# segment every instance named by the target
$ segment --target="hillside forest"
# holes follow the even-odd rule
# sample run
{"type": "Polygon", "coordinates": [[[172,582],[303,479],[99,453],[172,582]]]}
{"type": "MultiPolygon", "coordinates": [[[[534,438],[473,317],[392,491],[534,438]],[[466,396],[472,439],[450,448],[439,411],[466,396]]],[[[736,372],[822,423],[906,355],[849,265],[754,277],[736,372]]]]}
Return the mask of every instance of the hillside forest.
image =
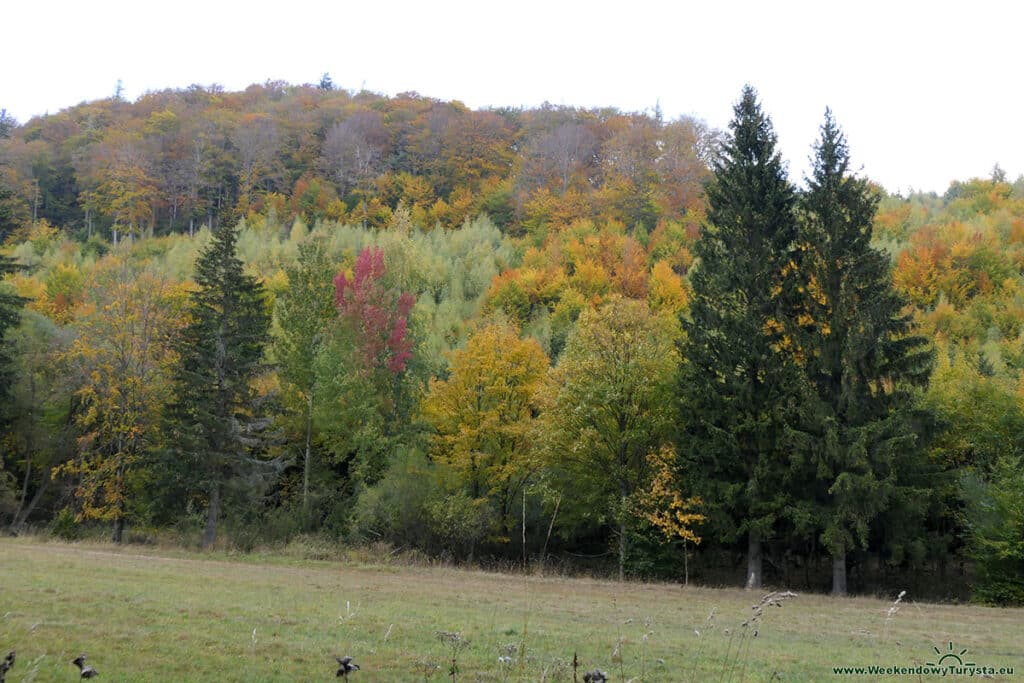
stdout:
{"type": "Polygon", "coordinates": [[[269,82],[238,92],[198,86],[84,103],[21,123],[0,112],[0,523],[7,532],[110,537],[116,543],[168,542],[241,551],[299,543],[363,546],[450,562],[738,585],[783,585],[839,594],[909,589],[914,595],[1024,604],[1024,180],[1011,181],[997,165],[989,177],[953,182],[945,193],[890,194],[856,173],[840,123],[825,111],[807,177],[790,178],[769,116],[749,86],[740,93],[728,131],[714,130],[695,119],[561,106],[477,110],[408,92],[393,97],[336,89],[327,75],[317,86],[269,82]]]}

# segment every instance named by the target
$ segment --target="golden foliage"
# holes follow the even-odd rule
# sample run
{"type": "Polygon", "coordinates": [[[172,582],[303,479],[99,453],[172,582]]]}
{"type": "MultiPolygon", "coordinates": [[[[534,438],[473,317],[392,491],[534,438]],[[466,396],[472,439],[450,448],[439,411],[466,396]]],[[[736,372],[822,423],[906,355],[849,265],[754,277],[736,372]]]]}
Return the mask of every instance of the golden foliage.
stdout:
{"type": "Polygon", "coordinates": [[[700,497],[684,498],[679,491],[674,473],[676,466],[677,456],[672,446],[664,445],[659,450],[649,454],[648,461],[653,474],[649,488],[641,494],[639,501],[639,509],[641,516],[661,531],[667,541],[679,538],[698,545],[702,539],[693,530],[693,526],[705,520],[705,515],[695,511],[704,503],[700,497]]]}
{"type": "Polygon", "coordinates": [[[452,353],[450,374],[447,380],[432,379],[421,408],[423,415],[436,431],[431,448],[435,458],[450,467],[475,499],[486,494],[498,499],[503,508],[508,508],[514,495],[533,468],[529,439],[535,408],[536,396],[543,383],[548,366],[548,358],[536,340],[519,338],[517,331],[508,324],[492,323],[483,327],[470,337],[465,347],[452,353]]]}

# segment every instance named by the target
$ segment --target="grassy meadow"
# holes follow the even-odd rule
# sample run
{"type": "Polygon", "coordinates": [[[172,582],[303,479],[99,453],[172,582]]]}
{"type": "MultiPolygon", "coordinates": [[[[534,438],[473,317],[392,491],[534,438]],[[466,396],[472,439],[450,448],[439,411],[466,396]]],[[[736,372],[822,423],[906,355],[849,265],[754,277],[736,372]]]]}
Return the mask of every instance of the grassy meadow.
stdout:
{"type": "Polygon", "coordinates": [[[595,667],[607,671],[612,681],[919,680],[919,676],[836,676],[833,666],[918,666],[934,660],[952,646],[977,665],[1015,668],[1015,676],[995,676],[993,680],[1024,680],[1024,610],[915,603],[909,595],[898,605],[880,599],[801,595],[766,609],[759,619],[742,626],[761,596],[738,590],[490,573],[439,567],[311,561],[288,557],[207,555],[147,548],[49,542],[21,538],[0,540],[0,655],[16,647],[17,661],[6,682],[78,680],[78,672],[69,661],[83,651],[105,682],[333,681],[335,654],[351,654],[362,668],[351,681],[450,681],[453,654],[457,681],[573,681],[573,653],[579,658],[578,680],[595,667]]]}

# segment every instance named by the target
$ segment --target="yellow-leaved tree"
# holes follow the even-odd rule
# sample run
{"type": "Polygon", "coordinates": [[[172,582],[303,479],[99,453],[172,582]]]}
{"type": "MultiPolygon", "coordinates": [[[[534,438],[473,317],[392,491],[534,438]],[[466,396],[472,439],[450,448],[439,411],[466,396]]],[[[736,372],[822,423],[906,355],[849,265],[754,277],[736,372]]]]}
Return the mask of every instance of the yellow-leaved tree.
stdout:
{"type": "Polygon", "coordinates": [[[653,473],[648,489],[640,494],[639,513],[663,534],[666,543],[680,538],[684,544],[684,583],[688,585],[688,543],[698,545],[702,539],[694,532],[693,527],[706,519],[705,515],[696,511],[704,504],[700,496],[684,497],[680,490],[677,474],[679,470],[678,457],[674,449],[667,444],[648,455],[648,463],[653,473]]]}
{"type": "Polygon", "coordinates": [[[120,256],[110,256],[98,264],[86,289],[87,297],[78,314],[78,335],[67,355],[67,361],[77,374],[79,410],[75,419],[80,432],[78,456],[57,468],[56,473],[72,476],[76,482],[75,495],[80,506],[79,518],[113,522],[113,541],[120,543],[128,510],[129,494],[145,453],[159,438],[160,417],[168,395],[170,370],[176,358],[171,346],[172,337],[181,324],[185,293],[182,288],[120,256]]]}
{"type": "Polygon", "coordinates": [[[529,442],[535,414],[535,401],[548,367],[548,358],[535,339],[520,339],[517,329],[507,323],[489,323],[471,336],[464,348],[453,352],[448,380],[431,380],[429,391],[422,405],[423,413],[436,432],[432,446],[432,457],[449,471],[460,492],[475,501],[477,510],[486,502],[495,515],[492,531],[501,540],[507,540],[514,525],[515,503],[539,465],[529,442]]]}

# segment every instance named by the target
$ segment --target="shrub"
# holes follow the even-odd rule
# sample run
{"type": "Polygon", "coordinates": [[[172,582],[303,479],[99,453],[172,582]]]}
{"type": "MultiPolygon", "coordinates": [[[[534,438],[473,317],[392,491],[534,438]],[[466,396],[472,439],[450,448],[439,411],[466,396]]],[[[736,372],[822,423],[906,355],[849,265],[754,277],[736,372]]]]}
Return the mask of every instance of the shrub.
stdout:
{"type": "Polygon", "coordinates": [[[73,511],[69,508],[65,507],[55,516],[51,529],[51,534],[56,537],[69,541],[81,538],[82,532],[82,528],[73,511]]]}

